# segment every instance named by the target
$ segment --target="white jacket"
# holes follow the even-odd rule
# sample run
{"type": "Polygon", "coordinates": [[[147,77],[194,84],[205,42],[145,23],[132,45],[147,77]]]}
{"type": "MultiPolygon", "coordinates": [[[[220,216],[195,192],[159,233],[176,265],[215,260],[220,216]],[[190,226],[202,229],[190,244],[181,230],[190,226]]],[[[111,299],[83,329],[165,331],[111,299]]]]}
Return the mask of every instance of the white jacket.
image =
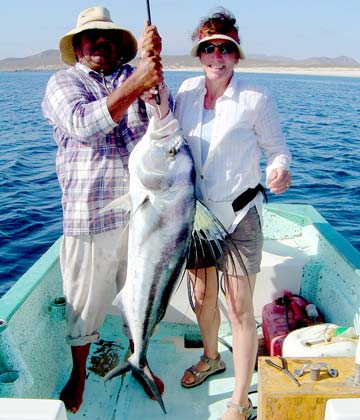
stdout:
{"type": "MultiPolygon", "coordinates": [[[[268,177],[272,170],[279,167],[288,168],[292,159],[281,130],[276,105],[265,88],[256,86],[237,78],[236,73],[232,78],[223,96],[217,100],[215,108],[215,118],[210,146],[207,158],[203,166],[201,162],[201,129],[204,99],[206,92],[204,76],[187,79],[180,86],[176,99],[175,116],[179,120],[185,138],[189,144],[194,158],[197,177],[197,189],[201,191],[203,200],[207,203],[211,202],[230,203],[248,188],[254,188],[261,180],[261,172],[260,161],[263,150],[266,157],[266,176],[268,177]]],[[[245,208],[236,216],[236,224],[245,214],[252,204],[261,205],[260,197],[245,208]]]]}

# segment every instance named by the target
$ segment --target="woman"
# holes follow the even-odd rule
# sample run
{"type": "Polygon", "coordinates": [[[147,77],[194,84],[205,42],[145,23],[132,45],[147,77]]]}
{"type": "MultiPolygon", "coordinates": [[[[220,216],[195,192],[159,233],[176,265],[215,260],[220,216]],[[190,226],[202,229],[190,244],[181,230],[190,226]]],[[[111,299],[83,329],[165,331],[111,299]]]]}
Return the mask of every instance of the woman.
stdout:
{"type": "MultiPolygon", "coordinates": [[[[252,298],[256,276],[260,269],[263,240],[261,226],[261,207],[264,190],[260,183],[261,178],[260,161],[261,151],[265,153],[267,162],[266,179],[270,192],[280,194],[289,188],[291,180],[289,169],[290,154],[282,135],[275,105],[266,90],[245,82],[234,74],[234,68],[244,56],[240,44],[236,20],[225,8],[201,21],[192,38],[195,43],[191,51],[193,56],[198,56],[205,75],[184,81],[177,94],[175,113],[182,127],[193,154],[197,174],[196,187],[198,196],[218,217],[230,232],[229,245],[235,244],[237,249],[233,254],[236,267],[227,272],[225,284],[226,299],[233,339],[233,358],[235,377],[235,385],[231,399],[221,420],[241,420],[251,418],[252,405],[247,396],[256,360],[258,339],[253,310],[252,298]],[[239,253],[243,264],[236,258],[239,253]]],[[[211,256],[205,257],[200,268],[188,268],[194,289],[195,309],[204,345],[204,354],[198,363],[185,371],[181,384],[187,388],[199,385],[210,375],[224,371],[225,365],[220,356],[217,342],[220,323],[220,312],[217,304],[218,290],[217,270],[211,256]]]]}

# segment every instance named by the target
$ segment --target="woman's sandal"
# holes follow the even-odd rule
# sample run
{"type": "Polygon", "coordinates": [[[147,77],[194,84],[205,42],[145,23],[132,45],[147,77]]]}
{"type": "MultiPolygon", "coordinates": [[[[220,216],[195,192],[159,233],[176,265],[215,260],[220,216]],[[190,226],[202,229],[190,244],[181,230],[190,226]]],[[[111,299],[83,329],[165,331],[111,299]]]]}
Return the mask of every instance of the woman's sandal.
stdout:
{"type": "Polygon", "coordinates": [[[220,353],[216,359],[211,359],[203,355],[200,357],[201,361],[208,365],[210,367],[205,371],[199,371],[195,365],[192,366],[185,371],[191,373],[194,377],[194,381],[188,384],[182,380],[181,385],[186,388],[191,388],[199,385],[205,381],[208,377],[212,375],[221,373],[225,371],[226,367],[225,363],[221,358],[220,353]]]}
{"type": "MultiPolygon", "coordinates": [[[[227,407],[230,408],[234,409],[237,413],[244,415],[244,420],[249,420],[251,417],[253,409],[252,401],[249,399],[248,398],[249,405],[247,408],[243,407],[242,407],[238,404],[234,403],[231,401],[230,400],[227,404],[227,407]]],[[[217,419],[220,420],[221,420],[221,418],[217,419]]]]}

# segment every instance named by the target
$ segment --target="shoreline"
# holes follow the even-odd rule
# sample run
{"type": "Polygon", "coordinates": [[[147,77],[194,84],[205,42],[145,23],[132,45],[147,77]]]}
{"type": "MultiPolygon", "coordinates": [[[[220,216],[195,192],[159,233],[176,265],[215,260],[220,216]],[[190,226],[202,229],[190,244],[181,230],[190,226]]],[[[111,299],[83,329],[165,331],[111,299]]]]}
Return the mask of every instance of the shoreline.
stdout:
{"type": "MultiPolygon", "coordinates": [[[[235,72],[240,73],[276,74],[287,75],[301,75],[324,76],[345,77],[360,78],[360,67],[320,67],[312,66],[314,67],[290,66],[262,66],[239,66],[235,67],[235,72]]],[[[0,68],[0,72],[15,72],[38,71],[57,71],[66,68],[66,67],[54,65],[55,66],[50,66],[15,68],[6,69],[4,68],[0,68]]],[[[163,68],[164,71],[193,72],[197,72],[202,73],[202,68],[198,66],[167,65],[165,64],[163,68]]]]}
{"type": "MultiPolygon", "coordinates": [[[[274,66],[254,67],[256,66],[250,67],[243,66],[245,67],[236,67],[235,70],[236,73],[255,73],[286,74],[303,75],[324,76],[347,77],[352,77],[356,78],[360,77],[360,67],[353,68],[349,67],[294,67],[286,66],[282,67],[274,66]]],[[[201,67],[185,67],[165,66],[163,71],[177,71],[202,72],[201,67]]]]}

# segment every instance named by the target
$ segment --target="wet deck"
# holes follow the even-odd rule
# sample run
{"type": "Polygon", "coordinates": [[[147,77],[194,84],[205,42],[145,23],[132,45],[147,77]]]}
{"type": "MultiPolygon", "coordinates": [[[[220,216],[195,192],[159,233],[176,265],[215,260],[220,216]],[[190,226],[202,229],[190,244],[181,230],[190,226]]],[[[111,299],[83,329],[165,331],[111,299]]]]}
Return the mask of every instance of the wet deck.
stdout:
{"type": "MultiPolygon", "coordinates": [[[[117,325],[119,319],[110,317],[106,322],[102,331],[102,341],[93,346],[88,365],[89,374],[85,389],[83,406],[76,415],[69,414],[68,419],[109,420],[156,420],[160,419],[175,420],[195,418],[199,420],[216,420],[223,414],[234,385],[234,379],[232,363],[232,354],[225,345],[219,343],[219,349],[228,369],[223,373],[213,376],[200,386],[192,389],[185,389],[180,384],[180,379],[185,369],[196,362],[202,353],[202,348],[184,348],[184,337],[185,333],[196,342],[197,334],[193,327],[182,327],[169,324],[161,324],[153,338],[149,348],[148,357],[151,368],[165,383],[165,390],[163,398],[167,414],[163,413],[157,402],[150,400],[144,392],[141,386],[131,374],[117,377],[105,384],[102,378],[104,371],[118,362],[126,359],[128,348],[127,340],[121,336],[114,338],[112,331],[120,329],[117,325]]],[[[257,373],[254,372],[251,398],[255,407],[257,404],[257,373]]],[[[231,337],[227,328],[223,326],[219,335],[231,345],[231,337]]]]}

